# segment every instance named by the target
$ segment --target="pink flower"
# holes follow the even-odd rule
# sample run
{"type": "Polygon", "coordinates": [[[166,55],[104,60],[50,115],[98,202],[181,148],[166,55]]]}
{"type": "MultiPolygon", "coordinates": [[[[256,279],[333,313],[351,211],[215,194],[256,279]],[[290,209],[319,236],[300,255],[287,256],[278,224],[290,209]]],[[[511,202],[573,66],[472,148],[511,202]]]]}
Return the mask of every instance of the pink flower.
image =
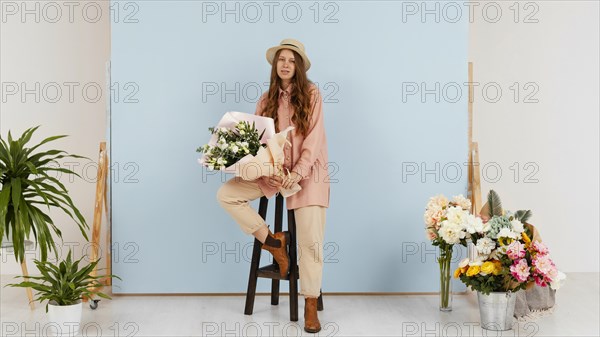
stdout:
{"type": "Polygon", "coordinates": [[[515,261],[515,262],[510,268],[511,273],[519,282],[523,282],[527,281],[527,280],[530,275],[530,269],[525,259],[520,259],[522,260],[515,261]]]}
{"type": "Polygon", "coordinates": [[[525,257],[526,252],[525,251],[525,246],[519,241],[513,241],[512,243],[507,246],[507,250],[506,253],[509,258],[513,260],[521,259],[521,258],[525,257]]]}
{"type": "Polygon", "coordinates": [[[537,276],[535,276],[534,279],[535,279],[535,283],[539,286],[544,287],[547,285],[546,282],[543,277],[537,276]]]}
{"type": "Polygon", "coordinates": [[[427,231],[427,237],[430,241],[434,240],[438,237],[435,231],[431,229],[428,228],[427,231]]]}
{"type": "Polygon", "coordinates": [[[549,253],[549,249],[543,243],[537,241],[533,242],[533,250],[540,254],[547,254],[549,253]]]}
{"type": "Polygon", "coordinates": [[[548,277],[556,274],[556,268],[553,262],[548,255],[537,255],[532,259],[532,264],[534,267],[534,272],[543,275],[544,277],[548,277]]]}

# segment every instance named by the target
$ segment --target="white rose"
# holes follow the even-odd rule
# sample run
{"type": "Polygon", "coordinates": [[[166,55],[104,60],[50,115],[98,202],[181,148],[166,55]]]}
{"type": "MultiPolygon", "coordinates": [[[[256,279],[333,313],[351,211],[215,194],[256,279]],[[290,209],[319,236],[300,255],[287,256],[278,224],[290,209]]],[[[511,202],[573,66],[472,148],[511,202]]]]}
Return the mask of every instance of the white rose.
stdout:
{"type": "Polygon", "coordinates": [[[512,227],[514,232],[518,234],[522,233],[524,230],[524,226],[522,222],[518,220],[514,219],[511,222],[512,227]]]}
{"type": "Polygon", "coordinates": [[[483,262],[479,257],[473,260],[469,263],[469,266],[480,266],[484,263],[483,262]]]}
{"type": "Polygon", "coordinates": [[[445,220],[441,223],[441,227],[439,231],[439,235],[441,236],[444,241],[450,244],[455,244],[460,242],[460,240],[464,238],[466,234],[462,229],[462,226],[445,220]]]}
{"type": "Polygon", "coordinates": [[[497,236],[499,238],[503,237],[508,238],[517,239],[517,234],[516,234],[510,229],[506,227],[503,228],[502,227],[497,236]]]}
{"type": "Polygon", "coordinates": [[[496,246],[495,242],[489,238],[485,237],[478,240],[476,246],[475,246],[478,253],[484,255],[489,255],[496,246]]]}
{"type": "Polygon", "coordinates": [[[550,283],[550,287],[555,290],[557,290],[563,285],[565,280],[566,280],[566,274],[560,271],[558,271],[556,276],[550,283]]]}
{"type": "Polygon", "coordinates": [[[467,214],[469,215],[466,218],[465,229],[471,234],[478,233],[482,233],[484,229],[484,224],[481,218],[475,216],[471,214],[467,214]]]}
{"type": "Polygon", "coordinates": [[[427,207],[429,208],[430,206],[435,205],[441,208],[445,207],[448,205],[448,201],[446,197],[440,194],[440,195],[435,196],[430,198],[429,202],[427,207]]]}
{"type": "Polygon", "coordinates": [[[232,147],[231,145],[231,150],[233,153],[237,153],[239,151],[239,147],[237,145],[233,145],[232,147]]]}
{"type": "Polygon", "coordinates": [[[447,209],[447,220],[451,222],[458,225],[463,225],[466,221],[466,217],[467,219],[468,212],[465,212],[462,208],[454,206],[447,209]]]}
{"type": "Polygon", "coordinates": [[[465,209],[466,210],[471,208],[471,202],[470,200],[465,198],[462,194],[458,194],[460,195],[454,197],[453,200],[454,204],[455,203],[463,209],[465,209]]]}
{"type": "Polygon", "coordinates": [[[461,260],[458,266],[459,268],[463,268],[469,265],[469,261],[470,262],[469,258],[464,258],[466,259],[461,260]]]}

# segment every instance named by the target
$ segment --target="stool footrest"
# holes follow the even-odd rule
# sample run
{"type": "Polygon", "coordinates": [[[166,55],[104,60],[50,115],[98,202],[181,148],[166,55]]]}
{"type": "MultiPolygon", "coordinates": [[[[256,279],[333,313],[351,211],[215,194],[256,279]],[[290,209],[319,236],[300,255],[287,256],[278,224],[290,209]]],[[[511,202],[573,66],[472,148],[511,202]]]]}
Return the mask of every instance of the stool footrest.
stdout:
{"type": "MultiPolygon", "coordinates": [[[[259,268],[257,272],[257,276],[261,278],[265,278],[281,280],[289,280],[289,272],[287,276],[283,278],[282,278],[279,271],[279,266],[274,264],[270,264],[259,268]]],[[[295,270],[299,271],[299,269],[297,265],[295,270]]]]}

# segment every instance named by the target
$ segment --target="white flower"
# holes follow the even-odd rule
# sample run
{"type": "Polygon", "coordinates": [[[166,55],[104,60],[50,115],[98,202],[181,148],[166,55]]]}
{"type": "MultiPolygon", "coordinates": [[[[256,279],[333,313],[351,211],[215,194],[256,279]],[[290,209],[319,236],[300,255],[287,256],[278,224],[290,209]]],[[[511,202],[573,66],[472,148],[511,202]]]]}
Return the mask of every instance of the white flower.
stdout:
{"type": "Polygon", "coordinates": [[[565,280],[566,280],[566,274],[560,271],[558,271],[556,276],[550,283],[550,287],[555,290],[557,290],[563,285],[565,280]]]}
{"type": "Polygon", "coordinates": [[[237,153],[239,151],[239,147],[236,145],[232,145],[230,148],[233,153],[237,153]]]}
{"type": "Polygon", "coordinates": [[[241,141],[241,146],[245,148],[246,148],[250,145],[249,144],[247,141],[243,141],[242,143],[241,141]]]}
{"type": "Polygon", "coordinates": [[[466,259],[461,260],[458,266],[459,268],[463,268],[467,266],[467,264],[468,266],[470,261],[469,258],[464,258],[466,259]]]}
{"type": "Polygon", "coordinates": [[[446,220],[441,223],[441,227],[439,231],[439,234],[446,243],[451,244],[455,244],[460,242],[460,239],[464,238],[466,234],[463,230],[462,226],[458,224],[450,222],[446,220]]]}
{"type": "Polygon", "coordinates": [[[219,157],[217,160],[217,164],[222,165],[226,163],[226,159],[225,161],[222,157],[219,157]]]}
{"type": "Polygon", "coordinates": [[[497,237],[499,238],[503,237],[508,238],[517,239],[517,234],[515,233],[510,229],[506,227],[502,227],[498,233],[497,237]]]}
{"type": "Polygon", "coordinates": [[[466,210],[471,208],[471,202],[470,200],[465,198],[462,194],[458,194],[460,195],[454,197],[453,200],[453,202],[457,204],[461,208],[466,210]]]}
{"type": "Polygon", "coordinates": [[[454,206],[447,209],[447,217],[448,221],[457,225],[463,225],[466,223],[466,219],[469,214],[469,213],[463,210],[463,209],[459,207],[454,206]]]}
{"type": "Polygon", "coordinates": [[[228,146],[229,145],[225,142],[221,143],[221,141],[218,145],[218,147],[222,150],[226,149],[228,146]]]}
{"type": "Polygon", "coordinates": [[[209,165],[208,168],[209,171],[213,171],[214,169],[214,165],[209,165]]]}
{"type": "Polygon", "coordinates": [[[514,232],[517,234],[521,234],[524,230],[524,226],[522,222],[518,220],[514,219],[511,222],[512,227],[514,232]]]}
{"type": "Polygon", "coordinates": [[[243,130],[239,130],[239,134],[243,136],[244,134],[245,136],[245,131],[243,130]]]}
{"type": "Polygon", "coordinates": [[[439,206],[439,208],[442,208],[448,206],[448,201],[446,197],[440,194],[440,195],[435,196],[430,198],[428,203],[427,208],[431,208],[434,205],[439,206]]]}
{"type": "Polygon", "coordinates": [[[478,255],[475,259],[469,262],[469,266],[481,266],[483,263],[483,259],[479,256],[478,255]]]}
{"type": "Polygon", "coordinates": [[[477,250],[479,254],[488,255],[489,255],[496,246],[495,242],[489,238],[485,237],[481,238],[481,239],[477,240],[476,249],[477,250]]]}
{"type": "Polygon", "coordinates": [[[482,233],[484,230],[484,224],[481,218],[475,216],[471,214],[468,214],[464,226],[467,232],[471,234],[478,233],[482,233]]]}
{"type": "Polygon", "coordinates": [[[439,229],[439,225],[435,226],[441,219],[444,215],[444,211],[441,206],[440,206],[436,204],[432,204],[427,209],[424,215],[424,219],[426,224],[431,227],[433,226],[439,229]]]}

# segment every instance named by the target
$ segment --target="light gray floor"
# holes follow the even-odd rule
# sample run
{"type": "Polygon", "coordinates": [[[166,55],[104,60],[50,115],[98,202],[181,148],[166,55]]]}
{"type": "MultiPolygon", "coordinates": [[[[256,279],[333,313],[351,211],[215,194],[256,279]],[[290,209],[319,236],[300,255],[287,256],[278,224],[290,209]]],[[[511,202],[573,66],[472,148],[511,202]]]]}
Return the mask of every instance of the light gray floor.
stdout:
{"type": "MultiPolygon", "coordinates": [[[[557,305],[553,314],[528,323],[520,323],[511,331],[499,333],[482,330],[479,324],[479,315],[476,294],[454,295],[453,312],[443,313],[438,310],[438,297],[434,295],[346,296],[324,295],[325,310],[319,313],[323,330],[316,336],[532,336],[599,336],[600,298],[599,273],[570,273],[565,285],[556,294],[557,305]]],[[[271,306],[268,296],[260,296],[256,298],[254,314],[250,317],[243,314],[244,296],[117,296],[111,301],[103,300],[96,311],[84,306],[81,335],[86,336],[296,336],[315,335],[303,332],[303,299],[300,300],[300,321],[289,322],[288,297],[282,296],[279,306],[271,306]]],[[[0,294],[1,336],[42,336],[46,328],[44,307],[37,302],[35,311],[29,310],[24,289],[2,287],[0,294]]],[[[2,276],[2,286],[14,280],[2,276]]]]}

